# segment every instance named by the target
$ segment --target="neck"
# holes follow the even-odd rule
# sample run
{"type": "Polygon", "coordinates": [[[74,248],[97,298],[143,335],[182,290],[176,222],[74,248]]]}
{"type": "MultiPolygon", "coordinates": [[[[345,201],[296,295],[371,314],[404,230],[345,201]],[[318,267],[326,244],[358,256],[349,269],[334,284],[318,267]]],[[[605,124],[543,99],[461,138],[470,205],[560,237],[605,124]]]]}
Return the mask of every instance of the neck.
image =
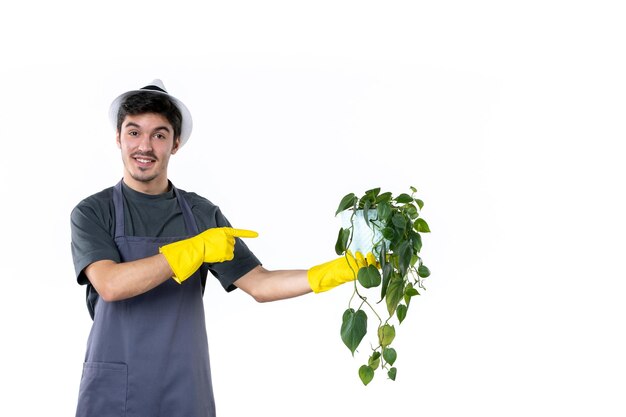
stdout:
{"type": "Polygon", "coordinates": [[[124,183],[130,188],[136,191],[144,194],[155,195],[161,194],[167,192],[169,188],[169,182],[166,177],[163,180],[141,181],[136,180],[128,175],[125,175],[123,179],[124,183]]]}

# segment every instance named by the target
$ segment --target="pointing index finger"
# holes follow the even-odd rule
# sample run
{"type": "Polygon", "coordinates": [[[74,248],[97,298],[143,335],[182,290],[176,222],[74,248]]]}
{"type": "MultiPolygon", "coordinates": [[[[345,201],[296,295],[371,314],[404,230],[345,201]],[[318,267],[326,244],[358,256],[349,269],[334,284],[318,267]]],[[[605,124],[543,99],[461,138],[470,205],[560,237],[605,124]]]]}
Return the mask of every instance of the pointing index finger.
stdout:
{"type": "Polygon", "coordinates": [[[258,237],[258,233],[254,231],[250,230],[242,229],[237,229],[233,228],[231,231],[231,235],[235,237],[250,238],[254,238],[258,237]]]}

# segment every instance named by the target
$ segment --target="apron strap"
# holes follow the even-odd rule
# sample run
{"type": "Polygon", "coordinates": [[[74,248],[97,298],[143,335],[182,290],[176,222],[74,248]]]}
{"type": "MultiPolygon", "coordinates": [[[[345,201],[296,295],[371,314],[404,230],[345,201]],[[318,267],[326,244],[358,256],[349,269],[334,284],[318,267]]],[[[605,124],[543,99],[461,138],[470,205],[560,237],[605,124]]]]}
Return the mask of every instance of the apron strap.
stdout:
{"type": "Polygon", "coordinates": [[[198,234],[199,232],[197,224],[190,207],[177,188],[172,184],[172,187],[176,196],[182,212],[187,232],[194,236],[198,234]]]}
{"type": "Polygon", "coordinates": [[[122,179],[116,185],[113,190],[113,198],[115,213],[115,238],[122,238],[125,234],[124,211],[124,207],[122,193],[122,179]]]}

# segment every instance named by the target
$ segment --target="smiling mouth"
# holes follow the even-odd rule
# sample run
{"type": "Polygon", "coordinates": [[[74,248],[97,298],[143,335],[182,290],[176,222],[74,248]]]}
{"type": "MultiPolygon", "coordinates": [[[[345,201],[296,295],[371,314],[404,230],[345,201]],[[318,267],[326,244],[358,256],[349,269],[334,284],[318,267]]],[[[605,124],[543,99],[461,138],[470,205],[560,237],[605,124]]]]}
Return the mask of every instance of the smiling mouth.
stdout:
{"type": "Polygon", "coordinates": [[[153,163],[157,161],[155,157],[151,155],[146,155],[136,154],[131,156],[135,161],[141,165],[148,165],[153,163]]]}

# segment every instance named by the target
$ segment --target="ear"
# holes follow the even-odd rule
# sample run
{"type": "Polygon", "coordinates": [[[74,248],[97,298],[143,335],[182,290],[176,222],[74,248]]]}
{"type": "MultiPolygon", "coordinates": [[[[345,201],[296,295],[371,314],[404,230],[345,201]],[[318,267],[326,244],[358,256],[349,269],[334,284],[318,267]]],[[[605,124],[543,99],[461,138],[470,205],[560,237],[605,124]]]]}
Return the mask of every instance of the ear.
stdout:
{"type": "Polygon", "coordinates": [[[178,150],[180,147],[180,137],[179,137],[174,140],[174,141],[172,149],[171,154],[175,154],[178,150]]]}
{"type": "Polygon", "coordinates": [[[116,143],[119,149],[121,149],[121,146],[120,133],[118,130],[116,133],[116,143]]]}

